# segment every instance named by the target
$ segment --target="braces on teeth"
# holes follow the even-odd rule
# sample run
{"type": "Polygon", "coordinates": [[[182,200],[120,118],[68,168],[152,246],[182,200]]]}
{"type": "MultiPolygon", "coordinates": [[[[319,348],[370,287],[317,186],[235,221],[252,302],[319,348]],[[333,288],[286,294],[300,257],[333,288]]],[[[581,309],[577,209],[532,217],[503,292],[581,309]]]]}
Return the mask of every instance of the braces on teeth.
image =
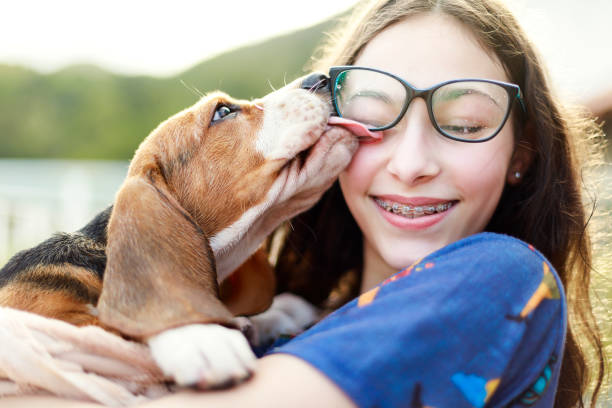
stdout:
{"type": "Polygon", "coordinates": [[[425,215],[429,215],[442,212],[447,210],[454,204],[451,202],[445,203],[441,203],[436,205],[414,206],[404,205],[397,203],[390,204],[380,199],[376,198],[375,201],[384,209],[389,212],[406,216],[412,216],[412,217],[425,215]]]}

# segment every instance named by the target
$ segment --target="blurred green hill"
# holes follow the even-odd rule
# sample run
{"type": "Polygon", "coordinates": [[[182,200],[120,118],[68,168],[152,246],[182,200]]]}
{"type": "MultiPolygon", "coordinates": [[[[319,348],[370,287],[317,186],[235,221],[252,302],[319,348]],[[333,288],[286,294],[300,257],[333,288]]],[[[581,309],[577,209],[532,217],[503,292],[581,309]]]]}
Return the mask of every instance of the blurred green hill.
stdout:
{"type": "Polygon", "coordinates": [[[22,67],[0,65],[0,157],[111,159],[129,159],[138,145],[158,123],[200,99],[197,91],[204,93],[220,89],[235,97],[249,99],[262,96],[303,74],[305,65],[325,34],[331,30],[336,20],[332,19],[312,27],[270,39],[257,44],[236,49],[207,60],[176,76],[161,78],[142,76],[124,76],[111,73],[94,66],[83,65],[71,66],[51,74],[42,74],[22,67]]]}

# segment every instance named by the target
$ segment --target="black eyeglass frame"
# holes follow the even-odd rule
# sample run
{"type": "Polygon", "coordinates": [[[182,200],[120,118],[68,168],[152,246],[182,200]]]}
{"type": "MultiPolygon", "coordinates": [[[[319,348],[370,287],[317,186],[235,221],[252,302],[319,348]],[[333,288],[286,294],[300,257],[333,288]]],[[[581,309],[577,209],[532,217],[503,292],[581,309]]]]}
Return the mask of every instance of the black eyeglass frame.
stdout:
{"type": "Polygon", "coordinates": [[[381,127],[369,128],[370,131],[381,131],[389,129],[398,124],[404,116],[410,104],[415,98],[419,97],[423,98],[426,102],[429,117],[432,124],[437,131],[445,137],[458,141],[472,143],[479,143],[487,141],[496,136],[503,128],[511,112],[515,99],[518,99],[524,114],[526,110],[520,87],[515,84],[495,80],[475,78],[465,78],[446,81],[425,89],[419,89],[414,87],[403,79],[391,73],[381,70],[368,67],[346,65],[344,66],[334,66],[329,69],[329,86],[336,115],[342,117],[337,105],[337,82],[341,73],[346,71],[355,70],[362,70],[375,72],[389,76],[400,82],[406,90],[407,94],[403,107],[396,119],[387,125],[381,127]],[[433,113],[432,96],[435,91],[441,87],[449,84],[458,82],[481,82],[497,84],[506,90],[509,100],[508,107],[504,117],[500,124],[493,134],[485,138],[476,140],[470,139],[464,139],[447,133],[438,126],[433,113]]]}

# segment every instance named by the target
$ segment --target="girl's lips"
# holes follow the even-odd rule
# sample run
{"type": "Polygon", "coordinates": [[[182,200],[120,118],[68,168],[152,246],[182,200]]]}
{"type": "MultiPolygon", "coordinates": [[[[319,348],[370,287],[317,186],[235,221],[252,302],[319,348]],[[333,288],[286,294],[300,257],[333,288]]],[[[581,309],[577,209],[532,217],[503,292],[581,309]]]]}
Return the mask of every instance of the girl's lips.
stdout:
{"type": "Polygon", "coordinates": [[[396,203],[405,205],[416,206],[436,205],[438,204],[450,202],[455,202],[458,200],[448,199],[444,199],[428,197],[407,197],[396,195],[381,195],[379,196],[372,196],[373,198],[392,203],[396,203]]]}
{"type": "Polygon", "coordinates": [[[412,206],[401,204],[397,202],[390,202],[377,197],[371,197],[371,198],[384,219],[392,225],[399,228],[407,230],[424,230],[436,224],[444,219],[454,208],[457,201],[449,200],[446,201],[429,199],[426,203],[424,198],[417,200],[410,199],[412,203],[419,203],[412,206]],[[409,206],[410,210],[406,210],[409,206]],[[429,210],[433,207],[433,211],[429,210]]]}
{"type": "Polygon", "coordinates": [[[382,132],[379,131],[375,132],[371,131],[363,124],[359,122],[352,120],[335,116],[331,116],[328,121],[328,125],[336,126],[340,126],[345,128],[354,134],[359,137],[360,141],[366,143],[370,142],[374,142],[382,139],[382,132]]]}

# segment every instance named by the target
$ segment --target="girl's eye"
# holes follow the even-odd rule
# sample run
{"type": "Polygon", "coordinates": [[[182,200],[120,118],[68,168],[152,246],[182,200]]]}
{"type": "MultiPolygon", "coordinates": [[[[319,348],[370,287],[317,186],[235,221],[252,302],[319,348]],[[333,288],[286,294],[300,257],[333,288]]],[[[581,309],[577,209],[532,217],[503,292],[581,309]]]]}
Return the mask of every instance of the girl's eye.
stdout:
{"type": "Polygon", "coordinates": [[[212,117],[211,124],[221,120],[233,113],[236,112],[236,109],[231,109],[233,108],[227,105],[221,104],[222,105],[218,105],[214,112],[213,119],[212,117]]]}

